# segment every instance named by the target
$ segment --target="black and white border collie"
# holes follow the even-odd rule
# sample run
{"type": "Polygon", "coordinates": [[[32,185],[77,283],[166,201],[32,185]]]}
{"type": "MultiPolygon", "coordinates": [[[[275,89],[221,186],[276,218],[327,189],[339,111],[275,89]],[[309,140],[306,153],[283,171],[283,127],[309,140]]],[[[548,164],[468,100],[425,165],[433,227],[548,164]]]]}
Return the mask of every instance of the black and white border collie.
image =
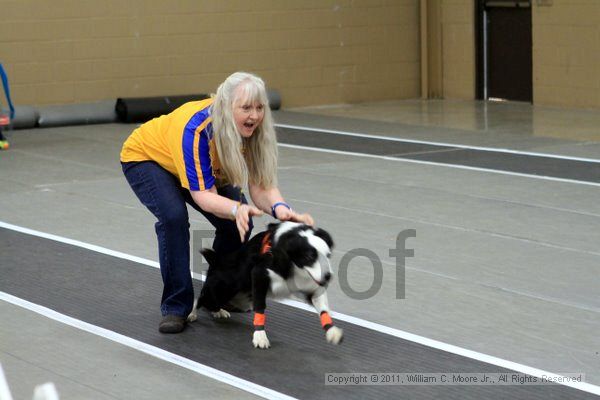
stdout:
{"type": "Polygon", "coordinates": [[[321,324],[326,332],[326,341],[337,345],[343,340],[343,331],[334,325],[330,315],[326,289],[332,275],[329,259],[333,245],[332,239],[326,231],[295,222],[271,223],[267,230],[256,235],[235,252],[219,258],[216,253],[209,249],[204,249],[202,253],[209,264],[206,280],[192,312],[188,317],[189,322],[197,320],[197,310],[203,306],[216,318],[229,318],[231,314],[225,309],[243,311],[254,310],[254,331],[252,343],[254,347],[263,349],[271,346],[265,330],[266,297],[280,298],[298,295],[313,305],[320,316],[321,324]]]}

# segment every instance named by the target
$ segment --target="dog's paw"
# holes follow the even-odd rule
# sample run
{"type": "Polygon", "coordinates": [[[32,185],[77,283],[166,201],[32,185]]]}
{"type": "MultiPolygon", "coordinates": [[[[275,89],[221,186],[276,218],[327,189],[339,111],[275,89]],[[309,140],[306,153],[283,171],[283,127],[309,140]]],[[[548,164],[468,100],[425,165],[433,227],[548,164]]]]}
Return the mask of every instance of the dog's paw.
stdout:
{"type": "Polygon", "coordinates": [[[225,319],[230,318],[231,314],[227,311],[223,309],[220,309],[220,310],[216,312],[212,312],[212,316],[217,319],[225,319]]]}
{"type": "Polygon", "coordinates": [[[343,331],[342,329],[335,326],[331,326],[326,332],[326,339],[328,343],[336,344],[336,345],[342,342],[343,338],[343,331]]]}
{"type": "Polygon", "coordinates": [[[270,343],[264,330],[258,330],[254,332],[253,337],[253,341],[252,341],[255,348],[258,348],[265,349],[270,347],[270,343]]]}
{"type": "Polygon", "coordinates": [[[197,310],[195,307],[192,312],[188,315],[187,320],[187,322],[193,322],[197,320],[197,310]]]}

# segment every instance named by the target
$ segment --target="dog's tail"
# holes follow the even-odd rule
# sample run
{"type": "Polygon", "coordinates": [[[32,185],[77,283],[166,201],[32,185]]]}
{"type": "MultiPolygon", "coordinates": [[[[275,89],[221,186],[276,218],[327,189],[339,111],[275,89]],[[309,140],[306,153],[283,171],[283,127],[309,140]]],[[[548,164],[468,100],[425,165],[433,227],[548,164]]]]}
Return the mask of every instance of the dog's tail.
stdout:
{"type": "Polygon", "coordinates": [[[201,250],[201,254],[203,255],[209,266],[209,274],[213,270],[220,270],[224,269],[237,268],[240,250],[229,252],[224,254],[215,252],[213,249],[205,248],[201,250]]]}
{"type": "Polygon", "coordinates": [[[215,267],[217,266],[217,253],[213,250],[211,249],[205,248],[201,250],[201,253],[204,257],[210,266],[215,267]]]}

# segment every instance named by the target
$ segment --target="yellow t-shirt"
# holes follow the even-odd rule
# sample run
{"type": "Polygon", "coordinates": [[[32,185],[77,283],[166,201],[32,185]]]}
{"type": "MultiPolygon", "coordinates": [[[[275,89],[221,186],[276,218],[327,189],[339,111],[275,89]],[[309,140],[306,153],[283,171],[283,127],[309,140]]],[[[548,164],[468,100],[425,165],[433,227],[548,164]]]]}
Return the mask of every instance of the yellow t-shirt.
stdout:
{"type": "Polygon", "coordinates": [[[212,119],[210,115],[210,107],[213,102],[213,98],[204,100],[186,103],[169,114],[152,119],[134,130],[124,144],[120,156],[121,162],[144,161],[154,161],[162,167],[176,176],[181,181],[181,186],[190,190],[208,190],[217,182],[221,183],[223,178],[220,174],[220,166],[215,146],[212,128],[212,119]]]}

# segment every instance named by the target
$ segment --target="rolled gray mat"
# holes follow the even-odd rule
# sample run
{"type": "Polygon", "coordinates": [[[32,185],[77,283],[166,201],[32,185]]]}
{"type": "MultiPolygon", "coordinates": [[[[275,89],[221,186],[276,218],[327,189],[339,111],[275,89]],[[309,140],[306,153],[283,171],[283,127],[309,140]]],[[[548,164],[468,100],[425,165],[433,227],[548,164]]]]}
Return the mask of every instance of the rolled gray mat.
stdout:
{"type": "MultiPolygon", "coordinates": [[[[177,108],[187,102],[201,100],[208,98],[209,94],[194,94],[190,95],[160,96],[152,97],[130,98],[118,98],[115,106],[115,110],[119,121],[128,123],[139,122],[145,122],[153,118],[170,113],[177,108]]],[[[281,104],[281,98],[279,92],[275,90],[268,90],[267,92],[270,108],[276,110],[280,108],[281,104]]]]}
{"type": "Polygon", "coordinates": [[[117,122],[117,116],[115,110],[115,100],[107,100],[98,102],[77,104],[49,106],[39,108],[39,112],[38,127],[50,127],[72,125],[96,124],[117,122]]]}
{"type": "Polygon", "coordinates": [[[31,106],[15,106],[15,113],[14,117],[11,122],[13,129],[30,129],[36,127],[39,117],[39,111],[35,107],[31,106]]]}
{"type": "Polygon", "coordinates": [[[190,95],[162,96],[153,97],[133,98],[118,98],[115,107],[114,106],[119,121],[128,123],[139,122],[145,122],[153,118],[170,113],[180,106],[188,102],[202,100],[210,96],[206,94],[194,94],[190,95]]]}
{"type": "Polygon", "coordinates": [[[279,110],[281,106],[281,98],[280,94],[277,90],[271,89],[267,91],[267,95],[269,103],[270,109],[273,110],[279,110]]]}

